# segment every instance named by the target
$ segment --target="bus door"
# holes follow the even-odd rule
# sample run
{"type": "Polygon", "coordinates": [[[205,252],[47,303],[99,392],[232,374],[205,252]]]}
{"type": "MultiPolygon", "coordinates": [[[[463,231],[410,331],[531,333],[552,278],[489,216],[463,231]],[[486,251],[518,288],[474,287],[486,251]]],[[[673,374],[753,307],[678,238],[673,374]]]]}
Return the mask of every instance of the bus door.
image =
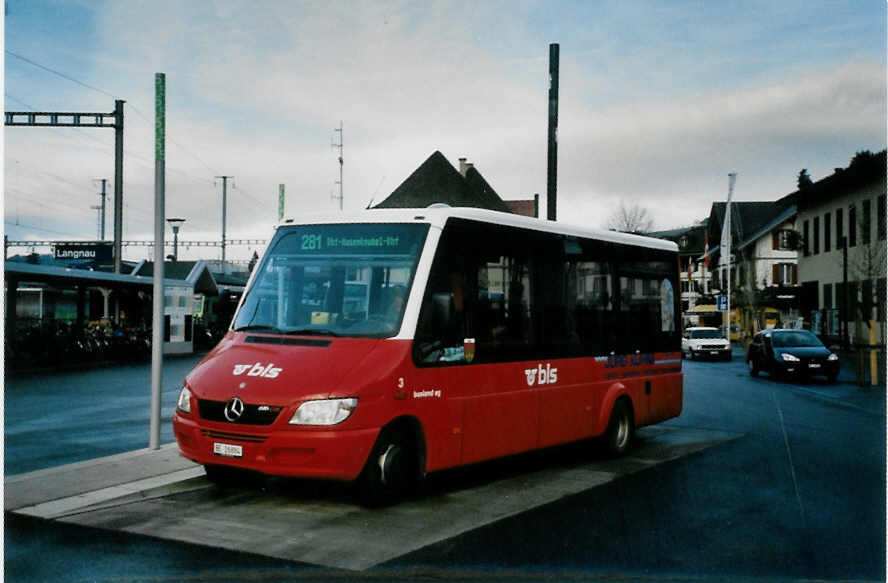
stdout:
{"type": "Polygon", "coordinates": [[[441,383],[453,387],[451,394],[459,395],[462,402],[462,440],[461,463],[468,463],[536,448],[538,431],[538,408],[536,387],[528,384],[522,360],[530,354],[532,334],[530,323],[531,294],[529,257],[504,228],[452,219],[445,226],[431,272],[415,340],[417,364],[436,368],[441,383]]]}
{"type": "Polygon", "coordinates": [[[591,357],[601,353],[606,336],[614,331],[608,320],[612,295],[611,278],[602,245],[587,241],[582,242],[572,237],[547,235],[535,244],[536,256],[534,275],[535,324],[539,361],[533,362],[527,373],[538,388],[540,413],[539,446],[544,447],[587,437],[594,432],[604,390],[598,364],[591,357]]]}

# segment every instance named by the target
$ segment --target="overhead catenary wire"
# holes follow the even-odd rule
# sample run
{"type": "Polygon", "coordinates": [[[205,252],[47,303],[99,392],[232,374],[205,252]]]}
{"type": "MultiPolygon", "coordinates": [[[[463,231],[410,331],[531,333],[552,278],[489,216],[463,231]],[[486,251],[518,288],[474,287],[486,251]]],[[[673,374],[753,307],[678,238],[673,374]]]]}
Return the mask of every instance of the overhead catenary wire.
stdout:
{"type": "Polygon", "coordinates": [[[65,232],[39,227],[18,222],[8,221],[5,220],[3,224],[17,227],[30,229],[62,235],[74,237],[79,237],[83,235],[73,234],[69,232],[65,232]]]}
{"type": "Polygon", "coordinates": [[[236,184],[231,185],[233,189],[239,192],[254,202],[261,205],[265,203],[257,198],[241,187],[236,184]]]}
{"type": "Polygon", "coordinates": [[[55,207],[62,206],[75,212],[93,214],[84,207],[64,202],[52,201],[41,202],[39,195],[19,189],[15,187],[6,187],[5,194],[8,199],[13,199],[25,202],[49,209],[55,207]]]}
{"type": "MultiPolygon", "coordinates": [[[[31,65],[58,76],[83,87],[110,97],[117,99],[117,97],[111,93],[102,89],[83,82],[72,76],[37,62],[24,56],[5,48],[6,53],[31,65]]],[[[181,149],[203,165],[214,174],[219,174],[216,170],[189,148],[168,134],[166,139],[181,149]]],[[[145,114],[131,101],[127,99],[127,107],[146,123],[153,129],[154,125],[154,121],[145,114]]],[[[19,102],[33,110],[28,106],[19,101],[19,102]]]]}
{"type": "MultiPolygon", "coordinates": [[[[39,62],[9,49],[4,49],[8,55],[22,62],[102,95],[117,99],[115,95],[109,91],[78,79],[75,75],[39,62]]],[[[179,149],[216,175],[221,174],[188,146],[168,134],[166,139],[179,149]]],[[[125,209],[138,212],[128,213],[125,220],[128,225],[135,223],[142,224],[148,223],[143,217],[147,210],[131,205],[132,197],[122,203],[125,209]]],[[[152,161],[128,148],[124,148],[127,164],[135,164],[141,167],[153,168],[152,161]]],[[[153,129],[154,121],[148,116],[132,100],[126,100],[128,109],[134,114],[136,119],[153,129]]],[[[194,175],[184,170],[167,165],[166,170],[200,184],[214,184],[211,179],[194,175]]],[[[110,151],[114,145],[78,128],[71,128],[102,148],[110,151]]],[[[234,190],[260,207],[266,203],[245,189],[232,185],[234,190]]],[[[41,171],[56,180],[76,188],[78,193],[86,193],[82,186],[62,177],[41,171]]],[[[9,93],[5,93],[6,97],[32,111],[37,111],[37,109],[9,93]]],[[[67,135],[67,131],[60,128],[50,128],[58,134],[67,135]]],[[[250,205],[246,212],[258,212],[257,206],[250,205]]],[[[62,233],[48,229],[42,229],[48,232],[62,233]]],[[[200,224],[199,218],[195,223],[200,224]]],[[[90,195],[95,194],[89,190],[90,195]]]]}
{"type": "Polygon", "coordinates": [[[36,67],[59,76],[67,80],[89,89],[103,94],[115,99],[118,97],[104,90],[85,83],[77,79],[25,57],[7,49],[5,49],[5,53],[11,56],[21,60],[36,67]]]}
{"type": "MultiPolygon", "coordinates": [[[[58,135],[66,136],[69,130],[73,130],[79,134],[100,145],[113,154],[114,143],[102,139],[95,134],[87,132],[79,128],[60,128],[50,127],[49,129],[53,131],[58,135]]],[[[126,163],[134,163],[140,166],[153,170],[154,166],[154,161],[130,149],[125,147],[123,152],[127,155],[126,163]]],[[[212,185],[212,180],[207,177],[199,177],[178,168],[167,165],[166,169],[196,181],[205,182],[212,185]]],[[[5,96],[20,105],[32,111],[38,111],[35,107],[12,95],[5,91],[5,96]]]]}

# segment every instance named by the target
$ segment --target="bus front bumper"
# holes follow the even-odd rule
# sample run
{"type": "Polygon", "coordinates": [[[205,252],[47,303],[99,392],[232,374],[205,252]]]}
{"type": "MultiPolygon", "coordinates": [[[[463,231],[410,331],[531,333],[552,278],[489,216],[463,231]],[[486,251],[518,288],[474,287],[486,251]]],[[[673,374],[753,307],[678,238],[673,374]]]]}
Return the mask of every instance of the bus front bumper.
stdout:
{"type": "Polygon", "coordinates": [[[351,481],[358,477],[379,433],[379,428],[349,430],[333,429],[297,428],[281,430],[271,427],[263,427],[261,432],[256,432],[256,428],[208,422],[197,423],[194,419],[176,412],[173,418],[174,433],[182,456],[202,465],[223,465],[256,471],[269,475],[329,479],[351,481]]]}

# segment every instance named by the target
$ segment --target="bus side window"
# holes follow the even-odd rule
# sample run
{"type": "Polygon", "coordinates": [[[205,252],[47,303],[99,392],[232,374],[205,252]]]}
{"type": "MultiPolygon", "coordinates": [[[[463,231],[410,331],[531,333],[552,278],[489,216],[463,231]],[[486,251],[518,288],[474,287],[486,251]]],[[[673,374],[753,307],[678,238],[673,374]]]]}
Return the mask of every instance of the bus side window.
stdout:
{"type": "Polygon", "coordinates": [[[434,354],[427,353],[436,342],[445,352],[437,361],[466,362],[451,356],[462,348],[466,338],[474,338],[476,348],[473,362],[513,361],[533,357],[532,282],[530,246],[515,232],[508,228],[453,219],[445,226],[431,271],[416,336],[416,361],[421,362],[436,362],[434,354]],[[444,312],[441,305],[445,296],[449,298],[449,318],[445,327],[436,315],[444,312]]]}
{"type": "Polygon", "coordinates": [[[608,272],[608,263],[587,260],[583,260],[572,263],[570,269],[574,274],[568,304],[572,306],[573,316],[571,320],[575,327],[584,355],[596,355],[605,354],[612,350],[611,339],[613,335],[611,295],[611,277],[608,272]]]}
{"type": "Polygon", "coordinates": [[[468,316],[476,342],[478,358],[483,362],[519,360],[528,356],[528,351],[532,344],[531,305],[531,287],[529,262],[527,258],[501,254],[495,261],[487,261],[475,269],[477,290],[468,316]]]}
{"type": "Polygon", "coordinates": [[[680,314],[676,292],[677,272],[674,262],[667,260],[658,260],[656,252],[647,251],[641,256],[636,249],[621,260],[616,268],[619,272],[619,287],[617,327],[630,332],[622,336],[618,352],[624,353],[648,353],[678,350],[680,345],[678,318],[680,314]]]}

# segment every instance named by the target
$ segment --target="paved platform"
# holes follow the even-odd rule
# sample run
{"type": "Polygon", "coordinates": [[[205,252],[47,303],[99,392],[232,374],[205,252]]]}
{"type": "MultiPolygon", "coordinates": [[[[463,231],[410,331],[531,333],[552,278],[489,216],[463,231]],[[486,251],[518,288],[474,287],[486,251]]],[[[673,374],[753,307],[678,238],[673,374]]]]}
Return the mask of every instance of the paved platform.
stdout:
{"type": "Polygon", "coordinates": [[[479,527],[736,438],[741,434],[664,424],[638,431],[639,441],[629,456],[616,460],[591,459],[575,447],[510,458],[506,461],[432,476],[432,487],[421,497],[390,508],[371,510],[358,506],[335,485],[289,480],[267,481],[236,489],[218,489],[207,480],[202,468],[180,457],[174,444],[8,477],[5,482],[5,511],[51,520],[140,534],[329,567],[362,570],[479,527]]]}

